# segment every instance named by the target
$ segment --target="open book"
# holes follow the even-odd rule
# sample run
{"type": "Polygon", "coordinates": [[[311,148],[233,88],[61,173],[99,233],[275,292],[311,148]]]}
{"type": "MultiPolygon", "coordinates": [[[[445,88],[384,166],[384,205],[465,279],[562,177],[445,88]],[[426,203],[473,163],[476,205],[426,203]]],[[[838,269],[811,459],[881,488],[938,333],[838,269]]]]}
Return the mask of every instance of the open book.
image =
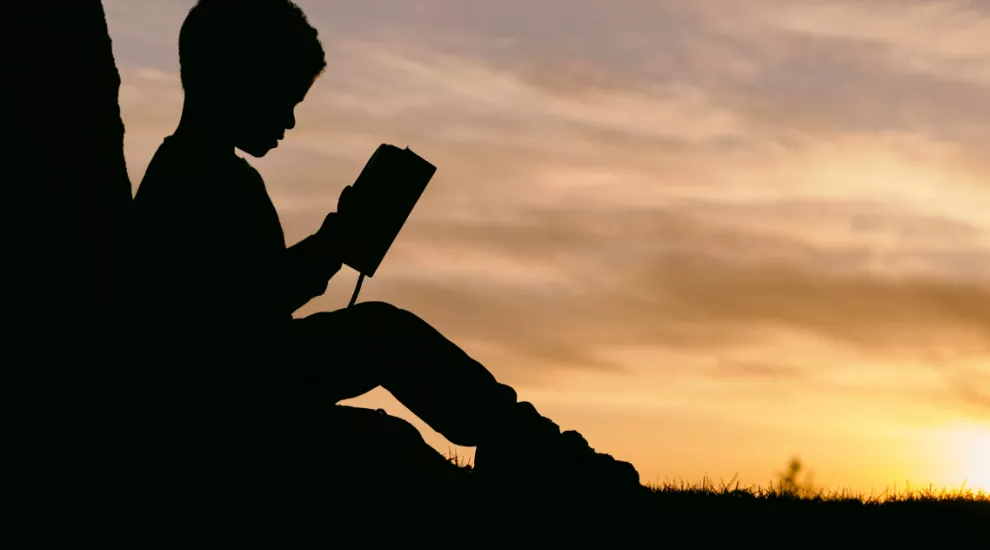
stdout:
{"type": "Polygon", "coordinates": [[[435,172],[436,167],[407,148],[401,149],[393,145],[381,144],[371,157],[349,191],[347,210],[340,213],[345,221],[345,237],[341,246],[341,262],[368,277],[373,276],[435,172]]]}

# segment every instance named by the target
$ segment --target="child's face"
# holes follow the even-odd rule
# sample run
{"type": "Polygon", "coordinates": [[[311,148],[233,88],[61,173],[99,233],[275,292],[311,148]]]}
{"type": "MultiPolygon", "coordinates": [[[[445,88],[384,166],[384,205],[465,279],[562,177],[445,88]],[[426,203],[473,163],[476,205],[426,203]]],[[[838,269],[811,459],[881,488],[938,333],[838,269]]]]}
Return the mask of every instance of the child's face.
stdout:
{"type": "Polygon", "coordinates": [[[261,82],[257,82],[252,86],[245,86],[241,93],[234,94],[235,100],[231,102],[230,117],[231,136],[235,147],[255,157],[262,157],[278,145],[278,141],[284,138],[286,130],[292,129],[295,125],[294,109],[305,97],[313,81],[295,85],[288,84],[285,79],[272,78],[261,82]]]}

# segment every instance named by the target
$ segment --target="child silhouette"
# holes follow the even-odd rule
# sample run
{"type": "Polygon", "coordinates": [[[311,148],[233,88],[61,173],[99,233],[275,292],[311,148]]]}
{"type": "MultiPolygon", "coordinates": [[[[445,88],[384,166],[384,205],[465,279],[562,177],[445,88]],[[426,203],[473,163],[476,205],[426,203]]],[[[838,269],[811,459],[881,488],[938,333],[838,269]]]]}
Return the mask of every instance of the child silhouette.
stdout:
{"type": "MultiPolygon", "coordinates": [[[[346,188],[338,201],[338,212],[330,213],[316,233],[289,247],[262,177],[235,149],[260,158],[269,153],[295,124],[294,110],[327,66],[317,33],[301,10],[289,0],[201,0],[190,10],[179,35],[179,54],[185,101],[176,130],[161,142],[140,184],[134,201],[134,251],[137,262],[135,306],[141,313],[137,341],[170,374],[157,382],[158,389],[179,394],[264,399],[321,399],[333,403],[361,395],[381,385],[416,415],[456,445],[477,446],[476,471],[505,472],[555,456],[569,463],[605,464],[577,433],[561,431],[476,361],[416,315],[386,303],[367,302],[294,320],[293,312],[326,290],[329,279],[342,267],[336,253],[340,219],[348,213],[346,188]]],[[[638,485],[638,476],[630,464],[611,461],[608,466],[626,483],[638,485]]]]}

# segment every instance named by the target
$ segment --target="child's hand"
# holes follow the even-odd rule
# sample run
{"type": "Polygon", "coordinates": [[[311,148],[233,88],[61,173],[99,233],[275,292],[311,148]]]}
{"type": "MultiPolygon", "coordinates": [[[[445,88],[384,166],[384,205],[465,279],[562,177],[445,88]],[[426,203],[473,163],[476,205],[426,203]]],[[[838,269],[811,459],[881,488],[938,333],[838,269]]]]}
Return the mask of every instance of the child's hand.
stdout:
{"type": "Polygon", "coordinates": [[[342,190],[338,199],[337,212],[344,213],[346,214],[349,210],[348,205],[352,205],[354,202],[354,196],[352,186],[347,186],[342,190]]]}
{"type": "Polygon", "coordinates": [[[346,232],[345,223],[346,218],[353,208],[353,194],[351,186],[346,186],[339,195],[337,212],[332,212],[327,215],[317,234],[324,243],[329,253],[334,257],[340,258],[342,240],[346,232]]]}
{"type": "Polygon", "coordinates": [[[341,229],[340,225],[340,215],[335,212],[331,212],[326,217],[317,233],[317,234],[327,245],[331,250],[332,253],[336,254],[338,250],[338,244],[340,240],[341,229]]]}

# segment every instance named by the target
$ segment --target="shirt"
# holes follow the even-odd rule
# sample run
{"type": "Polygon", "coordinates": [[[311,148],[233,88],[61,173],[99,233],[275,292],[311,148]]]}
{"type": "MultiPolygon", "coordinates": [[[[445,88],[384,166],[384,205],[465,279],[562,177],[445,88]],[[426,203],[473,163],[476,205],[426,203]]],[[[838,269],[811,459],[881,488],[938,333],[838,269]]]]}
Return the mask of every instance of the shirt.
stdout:
{"type": "Polygon", "coordinates": [[[133,250],[136,260],[134,304],[141,310],[142,334],[156,339],[167,338],[169,342],[209,345],[220,343],[246,350],[293,318],[292,313],[314,297],[325,292],[329,280],[341,265],[331,257],[323,237],[312,235],[292,247],[287,247],[279,218],[260,174],[245,160],[232,153],[221,154],[172,135],[164,140],[150,163],[134,198],[133,250]]]}

